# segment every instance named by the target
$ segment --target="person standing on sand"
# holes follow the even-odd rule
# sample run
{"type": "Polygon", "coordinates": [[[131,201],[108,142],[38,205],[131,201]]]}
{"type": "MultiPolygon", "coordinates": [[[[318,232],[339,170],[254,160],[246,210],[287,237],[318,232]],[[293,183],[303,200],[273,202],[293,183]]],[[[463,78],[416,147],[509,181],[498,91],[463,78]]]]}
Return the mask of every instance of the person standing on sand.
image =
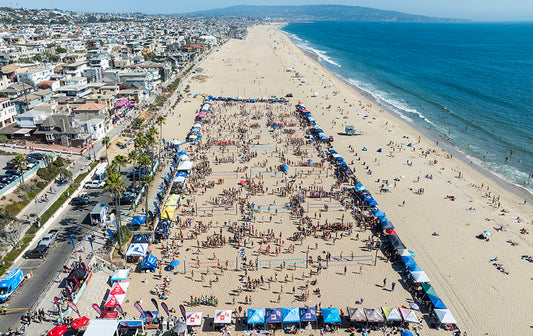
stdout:
{"type": "Polygon", "coordinates": [[[384,278],[383,281],[383,287],[385,288],[386,287],[387,279],[388,278],[384,278]]]}
{"type": "Polygon", "coordinates": [[[391,291],[394,291],[396,284],[395,282],[392,282],[391,287],[391,291]]]}

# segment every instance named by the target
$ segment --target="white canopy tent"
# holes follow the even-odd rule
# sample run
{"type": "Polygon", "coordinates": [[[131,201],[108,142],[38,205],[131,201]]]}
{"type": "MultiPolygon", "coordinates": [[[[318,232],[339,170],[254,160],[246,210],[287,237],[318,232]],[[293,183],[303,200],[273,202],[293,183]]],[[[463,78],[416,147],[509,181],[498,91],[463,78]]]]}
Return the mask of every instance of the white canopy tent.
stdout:
{"type": "Polygon", "coordinates": [[[119,324],[119,321],[115,319],[91,319],[83,336],[109,336],[118,335],[117,328],[119,324]]]}
{"type": "Polygon", "coordinates": [[[190,171],[192,169],[192,165],[193,165],[192,161],[182,161],[178,166],[177,170],[180,171],[190,171]]]}
{"type": "Polygon", "coordinates": [[[227,324],[231,323],[232,310],[216,310],[215,313],[214,323],[217,324],[227,324]]]}
{"type": "Polygon", "coordinates": [[[450,311],[447,309],[434,309],[434,311],[438,319],[441,324],[456,324],[457,322],[450,311]]]}
{"type": "Polygon", "coordinates": [[[202,323],[202,317],[203,313],[201,312],[192,312],[186,314],[186,325],[189,326],[200,326],[202,323]]]}
{"type": "Polygon", "coordinates": [[[142,257],[146,256],[148,250],[149,244],[147,243],[134,243],[130,244],[126,252],[126,256],[137,257],[142,257]]]}
{"type": "Polygon", "coordinates": [[[426,283],[431,281],[424,271],[414,271],[410,273],[412,274],[411,275],[415,281],[415,282],[420,283],[426,283]]]}

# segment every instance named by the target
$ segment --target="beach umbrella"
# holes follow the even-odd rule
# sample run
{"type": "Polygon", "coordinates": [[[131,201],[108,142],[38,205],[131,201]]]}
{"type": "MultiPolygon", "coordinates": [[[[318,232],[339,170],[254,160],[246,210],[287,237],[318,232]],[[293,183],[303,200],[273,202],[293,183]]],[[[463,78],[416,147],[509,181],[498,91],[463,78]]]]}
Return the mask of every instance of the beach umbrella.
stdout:
{"type": "Polygon", "coordinates": [[[313,160],[312,159],[308,159],[307,162],[312,162],[313,160]]]}
{"type": "Polygon", "coordinates": [[[486,230],[482,232],[487,236],[492,236],[491,232],[490,232],[486,230]]]}
{"type": "Polygon", "coordinates": [[[172,330],[176,333],[181,333],[185,332],[187,328],[185,323],[178,323],[178,324],[174,326],[172,330]]]}
{"type": "Polygon", "coordinates": [[[53,328],[46,334],[49,336],[60,336],[64,334],[67,330],[67,326],[65,325],[58,325],[53,328]]]}
{"type": "Polygon", "coordinates": [[[169,265],[172,267],[176,267],[176,266],[180,265],[180,261],[176,260],[172,260],[174,261],[171,261],[169,265]]]}

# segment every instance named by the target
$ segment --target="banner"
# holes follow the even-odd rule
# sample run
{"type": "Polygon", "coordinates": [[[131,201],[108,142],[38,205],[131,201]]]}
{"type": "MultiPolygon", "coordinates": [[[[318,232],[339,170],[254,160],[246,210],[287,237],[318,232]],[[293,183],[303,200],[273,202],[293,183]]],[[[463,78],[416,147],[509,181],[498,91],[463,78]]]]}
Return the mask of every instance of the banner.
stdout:
{"type": "Polygon", "coordinates": [[[109,229],[108,228],[106,232],[109,234],[109,235],[112,241],[113,240],[114,240],[113,232],[109,229]]]}
{"type": "Polygon", "coordinates": [[[137,301],[134,305],[135,308],[141,313],[142,317],[146,317],[146,314],[143,309],[137,301]]]}
{"type": "Polygon", "coordinates": [[[114,307],[120,315],[124,316],[124,314],[123,310],[121,306],[117,301],[114,306],[114,307]]]}
{"type": "Polygon", "coordinates": [[[113,221],[112,223],[115,227],[117,232],[119,232],[118,227],[118,225],[116,221],[113,221]]]}
{"type": "Polygon", "coordinates": [[[88,241],[90,242],[91,249],[94,250],[93,245],[93,239],[90,237],[88,237],[88,241]]]}
{"type": "Polygon", "coordinates": [[[168,317],[169,315],[169,311],[168,307],[165,302],[161,302],[161,306],[166,313],[168,317]]]}
{"type": "Polygon", "coordinates": [[[98,314],[99,316],[103,313],[102,312],[99,306],[95,303],[93,303],[92,306],[98,314]]]}
{"type": "Polygon", "coordinates": [[[151,219],[153,220],[154,218],[153,214],[151,210],[149,210],[148,213],[151,219]]]}
{"type": "Polygon", "coordinates": [[[75,250],[75,245],[71,236],[72,235],[68,235],[68,239],[69,237],[70,242],[72,245],[75,250]]]}
{"type": "Polygon", "coordinates": [[[73,302],[70,301],[67,303],[68,307],[69,307],[78,314],[79,317],[81,317],[81,316],[77,307],[73,302]]]}
{"type": "Polygon", "coordinates": [[[185,308],[181,303],[179,306],[181,312],[184,319],[186,320],[186,312],[185,308]]]}
{"type": "Polygon", "coordinates": [[[71,293],[72,291],[70,286],[68,284],[65,288],[65,290],[67,294],[67,295],[70,299],[71,296],[71,293]]]}
{"type": "Polygon", "coordinates": [[[80,282],[78,278],[74,273],[73,278],[74,281],[78,287],[82,287],[81,286],[80,282]]]}
{"type": "Polygon", "coordinates": [[[158,312],[159,310],[159,308],[157,302],[155,298],[151,298],[151,301],[155,307],[158,312]]]}
{"type": "MultiPolygon", "coordinates": [[[[87,272],[87,268],[84,262],[81,262],[81,266],[82,266],[85,272],[87,272]]],[[[86,277],[87,279],[87,276],[86,277]]]]}

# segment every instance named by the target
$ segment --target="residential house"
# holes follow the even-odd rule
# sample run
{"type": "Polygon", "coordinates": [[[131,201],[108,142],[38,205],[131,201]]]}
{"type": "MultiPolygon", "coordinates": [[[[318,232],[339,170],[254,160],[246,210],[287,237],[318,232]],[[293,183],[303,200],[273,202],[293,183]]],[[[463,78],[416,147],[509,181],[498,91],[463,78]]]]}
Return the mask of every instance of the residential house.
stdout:
{"type": "Polygon", "coordinates": [[[105,128],[106,123],[105,119],[97,118],[93,118],[95,119],[84,120],[86,121],[80,121],[80,124],[82,128],[84,133],[93,135],[92,136],[93,141],[94,140],[98,140],[104,137],[106,133],[106,126],[105,128]]]}
{"type": "Polygon", "coordinates": [[[50,113],[39,110],[33,109],[16,116],[16,120],[18,128],[32,129],[36,129],[38,126],[40,124],[50,116],[50,113]]]}
{"type": "Polygon", "coordinates": [[[33,87],[28,84],[22,83],[12,83],[14,84],[10,84],[7,88],[0,91],[0,97],[15,99],[22,96],[32,93],[34,91],[33,87]]]}
{"type": "Polygon", "coordinates": [[[0,98],[0,127],[4,127],[15,122],[15,117],[17,114],[16,108],[12,102],[9,98],[0,98]]]}
{"type": "Polygon", "coordinates": [[[62,67],[62,74],[66,75],[70,75],[72,77],[83,77],[84,73],[88,68],[88,62],[86,61],[80,61],[75,63],[67,64],[63,64],[62,67]]]}
{"type": "Polygon", "coordinates": [[[107,105],[89,102],[78,107],[73,111],[75,118],[83,121],[92,119],[97,118],[106,119],[109,115],[107,105]]]}
{"type": "Polygon", "coordinates": [[[71,63],[82,62],[86,60],[86,56],[82,54],[78,53],[72,53],[74,54],[69,54],[63,57],[62,60],[63,62],[71,64],[71,63]]]}
{"type": "Polygon", "coordinates": [[[53,76],[53,67],[35,67],[33,68],[29,68],[24,71],[17,74],[17,82],[22,83],[26,83],[30,85],[35,88],[37,87],[40,82],[48,80],[53,76]]]}
{"type": "Polygon", "coordinates": [[[63,146],[82,147],[87,146],[92,136],[91,134],[84,133],[83,129],[78,121],[74,119],[74,117],[66,115],[56,114],[58,115],[51,115],[39,125],[37,129],[32,135],[41,141],[41,142],[51,144],[58,144],[63,146]]]}
{"type": "Polygon", "coordinates": [[[57,93],[64,94],[69,97],[82,97],[90,93],[90,88],[86,85],[66,85],[61,87],[56,91],[59,92],[57,93]]]}
{"type": "Polygon", "coordinates": [[[2,75],[1,77],[0,75],[0,91],[6,89],[12,83],[10,79],[6,76],[2,75]]]}

